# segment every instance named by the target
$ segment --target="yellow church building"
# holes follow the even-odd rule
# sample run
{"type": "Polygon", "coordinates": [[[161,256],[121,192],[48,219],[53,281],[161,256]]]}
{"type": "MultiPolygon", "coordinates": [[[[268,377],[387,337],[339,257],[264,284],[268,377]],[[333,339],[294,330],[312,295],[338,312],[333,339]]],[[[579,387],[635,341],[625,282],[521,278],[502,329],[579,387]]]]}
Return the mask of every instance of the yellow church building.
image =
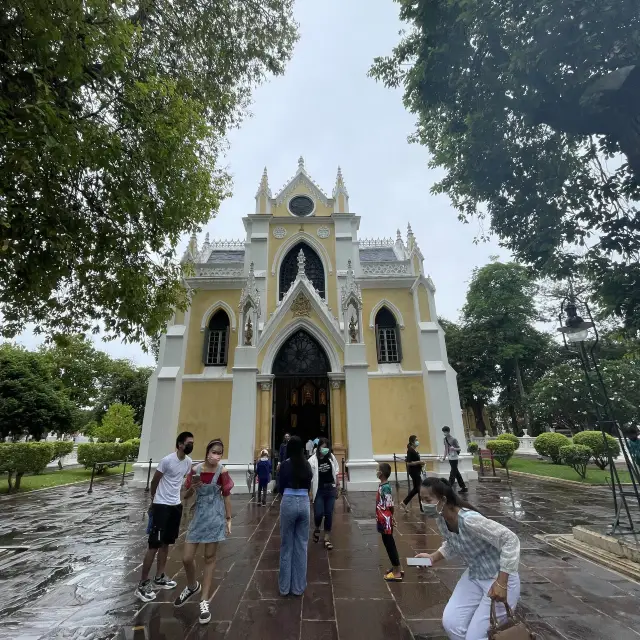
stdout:
{"type": "MultiPolygon", "coordinates": [[[[186,313],[176,313],[161,340],[158,364],[149,384],[139,458],[156,462],[174,449],[176,433],[191,430],[196,440],[194,459],[202,459],[207,441],[219,436],[225,444],[225,463],[239,491],[246,490],[245,472],[262,447],[276,451],[286,431],[307,440],[327,435],[338,458],[346,458],[349,491],[375,490],[377,462],[405,452],[408,436],[417,434],[422,454],[431,454],[426,467],[432,473],[448,476],[449,465],[437,459],[444,453],[443,426],[448,425],[461,443],[466,442],[454,370],[448,365],[444,333],[437,320],[434,282],[424,273],[424,259],[409,225],[406,238],[359,240],[360,217],[349,210],[349,197],[340,169],[330,198],[314,183],[300,157],[297,172],[280,192],[273,196],[265,169],[255,199],[255,213],[242,218],[247,237],[241,242],[205,239],[201,247],[193,235],[183,260],[192,303],[186,313]]],[[[466,477],[475,477],[469,455],[461,456],[460,469],[466,477]]],[[[138,466],[135,476],[146,479],[146,465],[138,466]]]]}

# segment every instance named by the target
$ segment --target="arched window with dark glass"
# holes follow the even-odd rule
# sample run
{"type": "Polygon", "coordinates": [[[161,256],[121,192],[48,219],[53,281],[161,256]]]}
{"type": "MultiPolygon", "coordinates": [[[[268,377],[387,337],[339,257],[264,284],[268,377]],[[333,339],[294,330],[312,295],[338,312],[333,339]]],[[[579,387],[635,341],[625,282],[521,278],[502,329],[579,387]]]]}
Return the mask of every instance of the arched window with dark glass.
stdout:
{"type": "Polygon", "coordinates": [[[203,354],[203,361],[206,366],[221,366],[226,365],[228,360],[229,340],[229,332],[230,324],[228,316],[224,310],[218,310],[212,317],[209,322],[205,335],[203,354]]]}
{"type": "Polygon", "coordinates": [[[287,254],[282,262],[280,269],[279,284],[279,299],[282,299],[295,280],[298,272],[298,256],[301,249],[305,258],[305,273],[307,277],[312,283],[314,288],[317,289],[321,297],[325,299],[325,277],[323,264],[317,253],[310,246],[302,242],[295,245],[287,254]]]}
{"type": "Polygon", "coordinates": [[[378,363],[398,363],[402,361],[402,356],[399,330],[395,317],[387,307],[382,307],[376,315],[375,323],[378,363]]]}

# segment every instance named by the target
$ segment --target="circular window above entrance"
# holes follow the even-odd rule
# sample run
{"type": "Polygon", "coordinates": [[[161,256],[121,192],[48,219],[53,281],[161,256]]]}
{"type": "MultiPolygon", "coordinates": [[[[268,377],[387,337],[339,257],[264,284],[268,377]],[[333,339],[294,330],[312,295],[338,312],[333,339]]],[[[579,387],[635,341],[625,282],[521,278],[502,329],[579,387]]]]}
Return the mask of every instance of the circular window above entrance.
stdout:
{"type": "Polygon", "coordinates": [[[300,195],[298,196],[294,196],[289,202],[289,210],[293,215],[302,217],[307,216],[313,213],[315,206],[313,200],[307,196],[300,195]]]}

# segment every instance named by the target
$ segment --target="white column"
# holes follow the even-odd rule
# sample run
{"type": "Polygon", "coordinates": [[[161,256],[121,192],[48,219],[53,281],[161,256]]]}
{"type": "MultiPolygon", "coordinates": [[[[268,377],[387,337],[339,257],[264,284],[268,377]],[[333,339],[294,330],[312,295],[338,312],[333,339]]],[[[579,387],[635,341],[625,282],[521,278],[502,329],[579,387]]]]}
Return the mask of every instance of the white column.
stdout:
{"type": "Polygon", "coordinates": [[[364,344],[345,344],[345,376],[347,423],[349,481],[348,486],[349,491],[375,491],[379,483],[376,476],[377,464],[373,457],[373,449],[370,412],[368,365],[366,358],[366,348],[364,344]]]}
{"type": "Polygon", "coordinates": [[[174,451],[177,432],[182,390],[182,377],[186,352],[186,337],[190,314],[188,311],[185,315],[185,324],[178,324],[170,326],[161,338],[158,365],[149,382],[139,450],[138,463],[134,464],[134,483],[139,484],[146,483],[148,471],[148,459],[152,460],[151,475],[155,469],[160,459],[174,451]]]}
{"type": "Polygon", "coordinates": [[[235,350],[229,442],[228,447],[226,467],[234,482],[235,486],[234,493],[248,493],[248,488],[246,482],[246,474],[248,465],[252,465],[254,457],[257,401],[257,347],[238,346],[235,350]]]}

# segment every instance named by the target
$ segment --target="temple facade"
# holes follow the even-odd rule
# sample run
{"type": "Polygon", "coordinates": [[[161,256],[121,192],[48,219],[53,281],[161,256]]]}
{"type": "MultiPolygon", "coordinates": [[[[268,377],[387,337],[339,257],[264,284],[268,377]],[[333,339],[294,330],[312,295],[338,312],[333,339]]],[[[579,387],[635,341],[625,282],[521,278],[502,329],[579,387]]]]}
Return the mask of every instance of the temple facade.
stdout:
{"type": "MultiPolygon", "coordinates": [[[[195,435],[194,459],[202,459],[207,442],[218,436],[224,441],[226,464],[239,490],[246,490],[245,473],[262,447],[276,451],[286,431],[304,439],[328,436],[338,459],[345,458],[349,491],[375,490],[377,460],[392,461],[394,453],[404,455],[409,434],[417,434],[422,454],[432,454],[426,465],[430,473],[448,476],[448,464],[437,459],[445,450],[441,428],[447,424],[462,444],[465,438],[455,373],[448,363],[444,333],[437,320],[434,283],[424,272],[424,258],[409,225],[405,238],[359,240],[361,218],[350,210],[349,197],[340,169],[331,196],[326,195],[307,173],[302,157],[295,174],[278,194],[271,194],[266,168],[255,197],[255,213],[243,217],[245,241],[210,240],[208,234],[201,245],[193,235],[183,259],[191,300],[188,311],[176,313],[161,339],[159,361],[149,385],[139,459],[157,461],[173,449],[176,433],[187,429],[195,435]]],[[[470,456],[463,455],[459,466],[466,477],[475,477],[470,456]]],[[[138,466],[135,476],[146,479],[146,467],[138,466]]]]}

